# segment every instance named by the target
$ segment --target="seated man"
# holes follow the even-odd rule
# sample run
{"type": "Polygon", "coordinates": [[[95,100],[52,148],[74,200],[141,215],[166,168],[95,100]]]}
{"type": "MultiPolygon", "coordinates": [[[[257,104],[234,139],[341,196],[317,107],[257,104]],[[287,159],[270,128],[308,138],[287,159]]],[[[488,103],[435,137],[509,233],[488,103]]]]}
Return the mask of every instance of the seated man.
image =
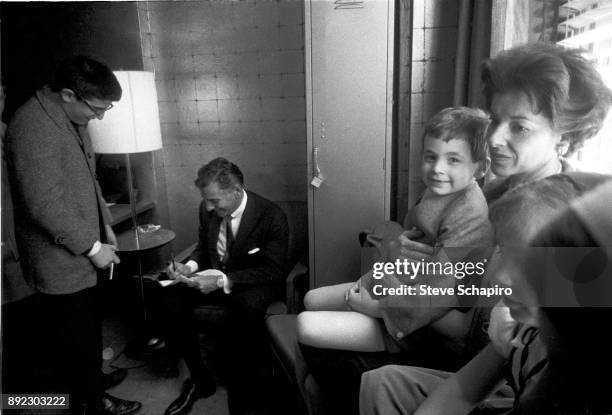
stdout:
{"type": "Polygon", "coordinates": [[[201,357],[193,314],[193,305],[197,303],[225,304],[229,312],[222,324],[222,349],[228,369],[228,401],[231,414],[244,413],[257,397],[256,385],[263,383],[256,379],[258,351],[264,350],[264,314],[268,305],[282,296],[288,241],[288,226],[285,214],[277,205],[252,192],[243,189],[243,174],[236,165],[223,158],[216,158],[200,169],[195,183],[201,193],[199,240],[196,250],[186,264],[176,263],[170,265],[169,273],[175,282],[162,291],[160,316],[168,343],[186,363],[192,377],[184,383],[182,392],[166,411],[167,415],[187,414],[197,399],[212,395],[215,390],[215,380],[201,357]]]}

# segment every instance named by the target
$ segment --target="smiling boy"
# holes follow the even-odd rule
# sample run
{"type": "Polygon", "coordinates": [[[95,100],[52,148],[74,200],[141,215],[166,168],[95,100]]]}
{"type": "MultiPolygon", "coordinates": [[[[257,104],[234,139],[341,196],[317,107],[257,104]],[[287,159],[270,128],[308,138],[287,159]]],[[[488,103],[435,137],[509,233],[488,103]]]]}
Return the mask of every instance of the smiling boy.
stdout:
{"type": "MultiPolygon", "coordinates": [[[[490,119],[484,111],[463,107],[452,107],[440,111],[426,124],[423,141],[422,176],[427,188],[417,203],[406,216],[403,227],[396,222],[386,222],[377,227],[368,237],[380,241],[382,262],[391,263],[404,258],[402,244],[407,237],[433,247],[429,262],[480,261],[488,248],[493,245],[493,233],[488,217],[487,202],[476,180],[484,176],[490,164],[485,134],[490,119]],[[449,247],[459,248],[470,247],[468,257],[449,259],[449,247]]],[[[380,316],[384,321],[388,334],[402,345],[402,340],[416,329],[432,324],[439,326],[443,333],[457,322],[442,319],[453,307],[470,306],[454,295],[439,296],[440,303],[432,306],[431,295],[402,295],[380,296],[379,292],[402,292],[401,287],[423,282],[439,288],[454,287],[454,278],[432,276],[425,281],[420,274],[416,282],[413,276],[385,273],[384,278],[372,278],[372,273],[367,273],[358,282],[318,288],[310,291],[305,298],[307,311],[298,316],[298,338],[302,344],[316,347],[373,352],[394,349],[398,346],[390,343],[387,335],[381,325],[380,316]],[[376,283],[379,291],[373,291],[376,283]],[[361,290],[361,283],[367,289],[361,290]]],[[[464,341],[455,337],[457,330],[451,327],[451,343],[464,341]]]]}
{"type": "Polygon", "coordinates": [[[419,200],[406,217],[404,224],[405,229],[415,228],[424,234],[422,241],[434,246],[484,246],[471,242],[486,240],[490,240],[490,225],[487,218],[487,203],[476,180],[483,177],[490,165],[485,133],[489,121],[487,115],[481,110],[464,107],[450,107],[442,110],[432,117],[425,127],[421,168],[422,179],[427,188],[419,200]],[[466,216],[469,212],[471,218],[476,220],[476,226],[463,227],[461,217],[466,216]],[[467,233],[486,234],[484,238],[473,235],[466,240],[467,233]]]}

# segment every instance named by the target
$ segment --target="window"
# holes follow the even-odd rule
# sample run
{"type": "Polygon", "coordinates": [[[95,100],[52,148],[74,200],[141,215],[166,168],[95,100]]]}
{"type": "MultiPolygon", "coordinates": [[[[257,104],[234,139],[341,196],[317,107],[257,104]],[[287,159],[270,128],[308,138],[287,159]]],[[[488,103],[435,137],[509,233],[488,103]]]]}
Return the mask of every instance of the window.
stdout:
{"type": "MultiPolygon", "coordinates": [[[[609,34],[612,30],[612,20],[608,17],[609,7],[600,8],[598,2],[592,2],[585,11],[589,11],[589,18],[593,20],[587,27],[581,27],[578,33],[586,35],[580,36],[570,31],[566,33],[560,33],[557,42],[563,45],[582,48],[588,50],[588,57],[593,59],[593,63],[602,76],[608,87],[612,88],[612,38],[609,34]]],[[[584,148],[580,150],[572,161],[581,170],[612,174],[612,126],[612,110],[608,115],[604,126],[598,135],[586,141],[584,148]]],[[[566,15],[563,10],[558,11],[560,16],[566,15]]],[[[561,3],[560,9],[565,9],[561,3]]]]}
{"type": "MultiPolygon", "coordinates": [[[[612,1],[583,0],[570,2],[562,0],[537,0],[531,1],[495,0],[506,7],[497,7],[507,19],[499,19],[503,24],[492,27],[492,49],[493,53],[527,42],[548,42],[557,43],[567,47],[579,48],[585,51],[585,57],[591,61],[602,76],[608,87],[612,89],[612,6],[612,1]],[[573,9],[579,3],[582,10],[573,9]],[[508,35],[520,32],[520,36],[508,35]],[[514,13],[508,13],[509,8],[514,13]]],[[[580,170],[612,174],[612,115],[609,114],[603,128],[597,136],[587,140],[585,146],[572,161],[580,170]]]]}

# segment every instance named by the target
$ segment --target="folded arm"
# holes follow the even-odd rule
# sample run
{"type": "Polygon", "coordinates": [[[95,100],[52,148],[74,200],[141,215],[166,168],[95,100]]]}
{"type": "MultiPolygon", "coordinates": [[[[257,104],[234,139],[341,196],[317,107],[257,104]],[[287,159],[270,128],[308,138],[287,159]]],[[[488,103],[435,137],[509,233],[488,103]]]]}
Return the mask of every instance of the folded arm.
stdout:
{"type": "Polygon", "coordinates": [[[489,344],[475,357],[454,375],[449,378],[436,388],[420,406],[414,414],[419,415],[442,415],[447,414],[452,415],[467,414],[499,386],[503,380],[502,369],[506,360],[489,344]]]}

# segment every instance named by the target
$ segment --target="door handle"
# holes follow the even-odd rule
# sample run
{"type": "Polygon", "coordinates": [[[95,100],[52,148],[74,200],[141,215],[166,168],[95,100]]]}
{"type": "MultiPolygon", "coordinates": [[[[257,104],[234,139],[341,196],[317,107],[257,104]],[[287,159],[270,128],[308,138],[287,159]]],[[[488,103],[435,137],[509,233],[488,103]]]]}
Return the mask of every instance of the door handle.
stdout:
{"type": "Polygon", "coordinates": [[[314,145],[313,150],[313,176],[316,177],[320,177],[321,175],[321,171],[319,167],[318,160],[319,147],[314,145]]]}
{"type": "Polygon", "coordinates": [[[313,146],[312,163],[313,161],[313,171],[312,173],[313,177],[310,184],[316,188],[320,187],[324,180],[320,169],[318,163],[318,157],[319,149],[317,146],[313,146]]]}

